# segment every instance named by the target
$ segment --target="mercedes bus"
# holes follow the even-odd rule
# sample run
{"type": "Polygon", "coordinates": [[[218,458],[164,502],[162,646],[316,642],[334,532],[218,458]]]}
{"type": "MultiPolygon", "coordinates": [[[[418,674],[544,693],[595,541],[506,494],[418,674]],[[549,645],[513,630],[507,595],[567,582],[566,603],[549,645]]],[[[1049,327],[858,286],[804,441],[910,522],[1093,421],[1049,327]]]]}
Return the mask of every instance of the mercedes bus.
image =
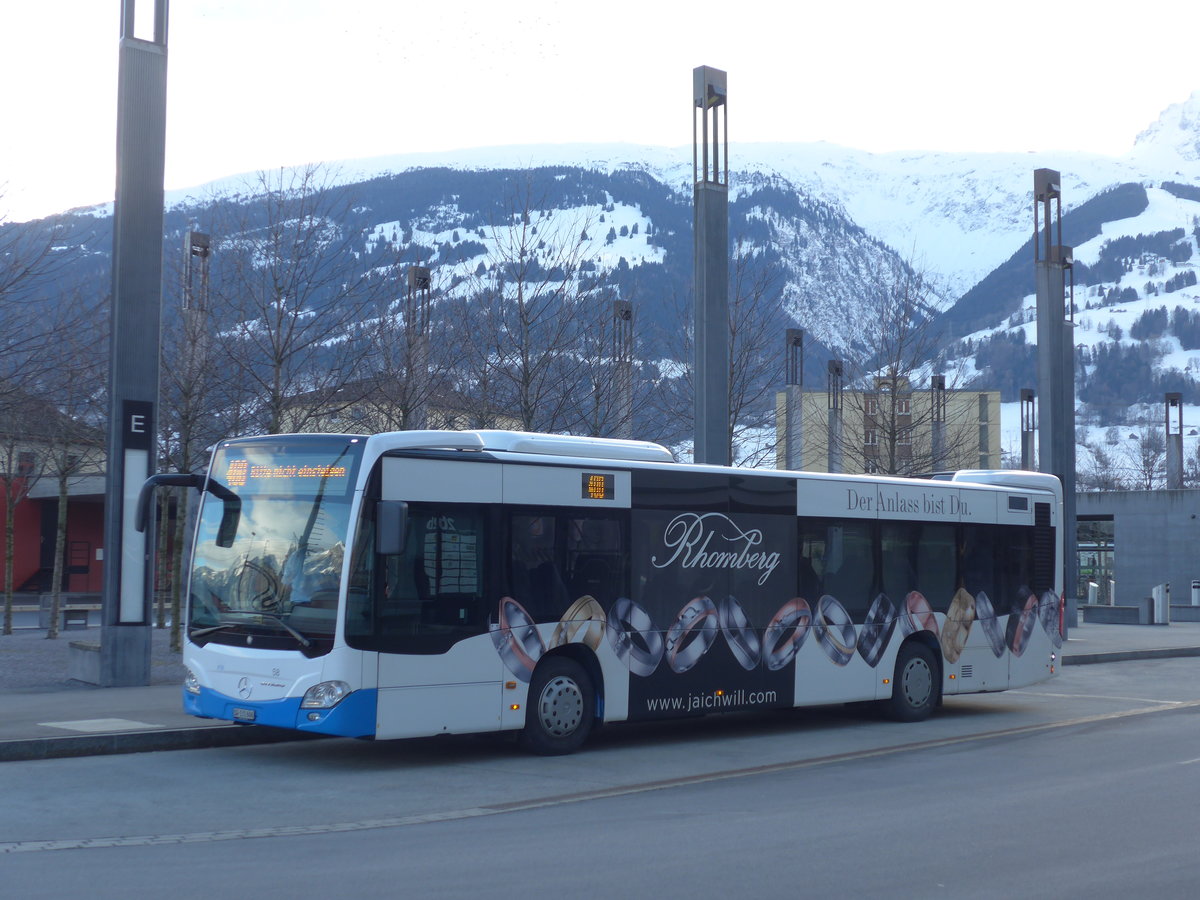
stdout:
{"type": "Polygon", "coordinates": [[[1005,690],[1053,676],[1062,644],[1062,496],[1057,478],[1034,472],[974,470],[934,479],[855,476],[682,464],[663,446],[647,442],[496,431],[412,431],[369,435],[272,435],[223,441],[215,447],[206,474],[154,475],[142,489],[142,514],[156,484],[190,485],[200,491],[187,588],[184,706],[194,716],[371,740],[510,730],[534,753],[574,752],[597,724],[873,700],[891,717],[912,722],[929,716],[948,694],[1005,690]]]}

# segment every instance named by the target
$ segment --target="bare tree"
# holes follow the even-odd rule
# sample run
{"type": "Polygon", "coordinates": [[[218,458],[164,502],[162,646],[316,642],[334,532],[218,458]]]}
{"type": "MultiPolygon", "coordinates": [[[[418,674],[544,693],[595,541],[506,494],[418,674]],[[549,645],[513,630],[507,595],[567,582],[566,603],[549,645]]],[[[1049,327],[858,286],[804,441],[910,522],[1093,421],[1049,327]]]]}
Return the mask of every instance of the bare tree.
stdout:
{"type": "Polygon", "coordinates": [[[378,313],[366,323],[364,335],[369,351],[361,367],[362,376],[352,392],[361,398],[350,412],[353,426],[369,432],[444,426],[453,420],[451,409],[461,404],[452,389],[454,371],[462,357],[461,346],[451,337],[457,332],[446,319],[447,308],[438,301],[433,282],[425,283],[428,268],[411,269],[398,259],[390,268],[402,277],[393,279],[395,297],[389,292],[380,300],[378,313]]]}
{"type": "Polygon", "coordinates": [[[74,295],[67,306],[69,319],[57,330],[62,356],[58,365],[44,379],[45,396],[54,403],[43,424],[42,477],[55,483],[57,494],[57,513],[51,582],[51,599],[48,638],[57,638],[65,568],[70,488],[84,477],[102,475],[105,467],[105,434],[100,425],[107,406],[105,395],[105,359],[102,348],[107,342],[101,329],[81,327],[86,318],[80,296],[74,295]]]}
{"type": "Polygon", "coordinates": [[[1114,453],[1110,452],[1103,443],[1090,441],[1083,444],[1082,451],[1077,454],[1077,483],[1080,490],[1089,491],[1113,491],[1125,489],[1122,472],[1114,453]]]}
{"type": "Polygon", "coordinates": [[[1162,486],[1165,479],[1166,443],[1163,429],[1156,426],[1143,426],[1136,432],[1130,434],[1123,453],[1128,483],[1132,489],[1151,490],[1162,486]]]}
{"type": "MultiPolygon", "coordinates": [[[[185,245],[182,267],[178,263],[181,257],[168,257],[167,267],[179,292],[167,291],[179,300],[165,312],[161,360],[159,420],[160,456],[169,471],[188,473],[203,470],[208,458],[207,448],[237,428],[229,409],[237,410],[237,404],[221,374],[226,357],[219,341],[231,338],[219,332],[209,297],[206,260],[193,272],[192,246],[185,245]]],[[[164,594],[169,595],[170,645],[173,650],[181,650],[182,569],[186,526],[191,496],[187,488],[161,489],[157,492],[160,506],[160,530],[155,558],[158,566],[156,581],[164,591],[157,598],[157,627],[163,627],[169,614],[164,594]]]]}
{"type": "Polygon", "coordinates": [[[571,393],[579,431],[590,436],[607,437],[631,437],[634,424],[646,404],[647,393],[637,391],[636,333],[633,303],[617,300],[616,288],[604,287],[597,290],[581,313],[578,346],[580,373],[579,389],[571,393]]]}
{"type": "Polygon", "coordinates": [[[63,234],[59,221],[52,219],[23,223],[10,223],[0,214],[0,493],[5,505],[5,576],[3,633],[11,634],[14,554],[14,523],[16,510],[40,476],[42,465],[42,447],[34,437],[43,423],[45,407],[35,397],[38,377],[54,366],[58,354],[45,351],[55,343],[55,331],[47,325],[46,310],[51,307],[55,280],[71,253],[61,246],[63,234]]]}
{"type": "MultiPolygon", "coordinates": [[[[223,324],[218,345],[227,357],[223,367],[229,376],[228,409],[243,411],[249,427],[269,433],[306,430],[310,424],[358,400],[342,390],[351,384],[366,351],[362,324],[372,313],[387,281],[374,275],[362,260],[357,236],[343,225],[353,205],[350,197],[334,184],[332,173],[319,165],[259,174],[254,198],[239,205],[240,216],[216,226],[213,298],[223,324]],[[321,398],[322,403],[305,403],[302,397],[321,398]]],[[[242,414],[232,414],[241,425],[242,414]]]]}
{"type": "Polygon", "coordinates": [[[499,219],[488,228],[489,257],[459,293],[455,306],[464,325],[460,332],[465,350],[460,390],[475,399],[477,420],[496,420],[498,414],[523,430],[555,432],[578,430],[584,423],[576,403],[579,390],[585,390],[580,344],[590,309],[599,304],[602,275],[586,258],[591,224],[588,218],[551,209],[530,179],[518,186],[499,219]]]}
{"type": "MultiPolygon", "coordinates": [[[[774,395],[783,369],[776,347],[788,323],[781,310],[779,300],[779,275],[762,263],[762,256],[740,240],[734,248],[729,309],[729,410],[730,458],[744,465],[758,465],[775,453],[774,416],[774,395]]],[[[667,351],[666,370],[657,382],[655,403],[662,417],[673,425],[667,440],[685,440],[691,436],[695,400],[693,307],[690,298],[677,298],[675,305],[675,327],[662,336],[661,344],[667,351]]]]}
{"type": "Polygon", "coordinates": [[[979,464],[978,420],[970,403],[944,401],[958,391],[962,382],[960,371],[943,374],[945,393],[927,389],[931,372],[937,370],[944,346],[942,335],[935,326],[932,288],[924,274],[899,257],[889,257],[878,264],[864,287],[867,310],[855,351],[845,360],[847,389],[842,394],[843,427],[838,447],[847,470],[907,475],[979,464]]]}
{"type": "MultiPolygon", "coordinates": [[[[45,353],[53,334],[43,321],[46,308],[51,303],[56,279],[73,256],[73,251],[63,246],[64,230],[61,222],[54,218],[22,223],[10,223],[0,213],[0,403],[8,392],[20,393],[35,377],[53,364],[53,354],[45,353]]],[[[3,203],[4,190],[0,185],[0,207],[3,203]]]]}
{"type": "Polygon", "coordinates": [[[1193,447],[1192,453],[1187,456],[1184,461],[1184,480],[1185,487],[1192,488],[1200,487],[1200,443],[1196,443],[1193,447]]]}
{"type": "Polygon", "coordinates": [[[12,634],[15,552],[15,523],[17,507],[25,500],[42,475],[43,449],[41,442],[33,437],[33,433],[45,416],[46,406],[27,393],[8,390],[0,407],[0,498],[4,505],[4,604],[3,635],[12,634]]]}

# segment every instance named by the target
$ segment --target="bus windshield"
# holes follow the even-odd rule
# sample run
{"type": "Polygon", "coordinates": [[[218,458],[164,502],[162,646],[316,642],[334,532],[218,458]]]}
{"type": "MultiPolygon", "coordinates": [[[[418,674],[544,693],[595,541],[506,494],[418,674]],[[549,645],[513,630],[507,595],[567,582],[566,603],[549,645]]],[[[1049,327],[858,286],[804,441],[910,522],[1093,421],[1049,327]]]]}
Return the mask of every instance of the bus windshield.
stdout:
{"type": "Polygon", "coordinates": [[[335,631],[341,573],[349,526],[351,501],[364,438],[349,436],[316,435],[223,442],[214,453],[209,478],[237,496],[231,524],[229,502],[205,490],[199,517],[192,572],[188,618],[188,637],[195,643],[215,642],[273,649],[299,649],[310,657],[329,651],[335,631]]]}

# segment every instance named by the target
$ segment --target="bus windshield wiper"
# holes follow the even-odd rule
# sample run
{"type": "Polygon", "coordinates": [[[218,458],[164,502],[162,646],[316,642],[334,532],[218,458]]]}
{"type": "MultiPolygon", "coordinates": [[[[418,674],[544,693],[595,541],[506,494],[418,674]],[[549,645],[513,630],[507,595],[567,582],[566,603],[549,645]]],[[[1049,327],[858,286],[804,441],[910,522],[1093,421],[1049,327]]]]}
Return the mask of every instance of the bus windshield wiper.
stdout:
{"type": "MultiPolygon", "coordinates": [[[[270,613],[239,611],[226,611],[226,614],[237,614],[255,616],[271,619],[292,636],[305,648],[311,647],[311,640],[278,616],[270,613]]],[[[236,627],[235,623],[224,623],[218,625],[189,630],[189,637],[193,638],[236,627]]]]}
{"type": "MultiPolygon", "coordinates": [[[[223,615],[232,615],[255,616],[272,620],[291,635],[302,646],[306,648],[311,647],[311,640],[279,616],[271,613],[263,612],[254,612],[243,610],[225,610],[223,615]]],[[[225,628],[234,627],[230,622],[225,624],[211,627],[198,632],[191,632],[191,636],[196,636],[225,628]]]]}
{"type": "Polygon", "coordinates": [[[276,615],[268,613],[260,613],[258,614],[271,619],[277,623],[300,643],[303,647],[307,648],[311,646],[311,642],[306,636],[286,622],[284,619],[276,615]]]}
{"type": "Polygon", "coordinates": [[[219,631],[235,627],[232,623],[224,623],[213,626],[200,628],[194,628],[189,631],[189,637],[199,637],[219,631]]]}

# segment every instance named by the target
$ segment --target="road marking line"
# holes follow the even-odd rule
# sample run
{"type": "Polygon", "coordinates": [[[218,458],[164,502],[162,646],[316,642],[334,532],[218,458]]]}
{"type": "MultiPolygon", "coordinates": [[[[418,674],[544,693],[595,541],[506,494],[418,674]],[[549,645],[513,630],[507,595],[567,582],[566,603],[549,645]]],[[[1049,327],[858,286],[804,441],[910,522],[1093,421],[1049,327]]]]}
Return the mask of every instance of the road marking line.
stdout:
{"type": "Polygon", "coordinates": [[[1022,690],[1009,690],[1007,694],[1019,694],[1029,696],[1039,696],[1072,699],[1090,699],[1153,703],[1167,705],[1178,705],[1189,702],[1137,697],[1103,695],[1077,694],[1046,692],[1022,690]]]}
{"type": "Polygon", "coordinates": [[[577,793],[424,814],[340,823],[267,827],[210,832],[13,842],[0,843],[0,854],[29,852],[216,842],[243,839],[327,834],[402,827],[454,821],[541,809],[767,774],[772,774],[881,757],[919,750],[934,749],[999,738],[1030,734],[1187,708],[1200,708],[1200,699],[1167,706],[1148,707],[1081,717],[1062,721],[1018,726],[973,734],[942,738],[765,765],[678,777],[577,793]]]}
{"type": "Polygon", "coordinates": [[[155,724],[120,718],[102,718],[96,719],[37,723],[41,726],[86,733],[106,733],[116,731],[151,730],[163,728],[163,725],[155,724]]]}

